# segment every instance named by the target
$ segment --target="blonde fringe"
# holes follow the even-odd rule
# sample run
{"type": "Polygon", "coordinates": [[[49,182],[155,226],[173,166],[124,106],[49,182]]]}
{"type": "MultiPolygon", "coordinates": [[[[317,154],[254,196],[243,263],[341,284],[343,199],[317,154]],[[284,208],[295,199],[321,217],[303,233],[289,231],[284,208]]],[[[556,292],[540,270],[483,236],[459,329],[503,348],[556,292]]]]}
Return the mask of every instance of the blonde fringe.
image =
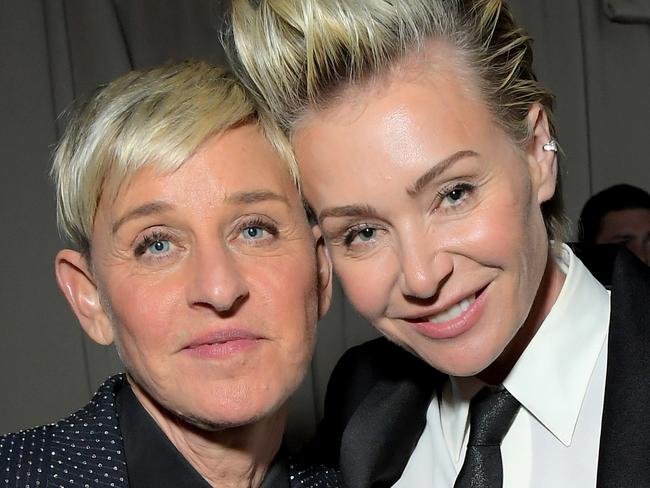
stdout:
{"type": "MultiPolygon", "coordinates": [[[[100,89],[72,113],[65,132],[54,154],[52,172],[57,194],[57,219],[61,234],[77,249],[88,254],[93,222],[100,197],[112,199],[123,184],[144,166],[151,166],[162,172],[171,171],[179,167],[211,136],[249,120],[253,120],[257,115],[254,102],[236,79],[222,68],[199,62],[192,61],[148,70],[131,72],[100,89]]],[[[294,179],[298,180],[297,166],[286,143],[268,120],[260,118],[259,122],[267,136],[285,158],[294,179]]]]}

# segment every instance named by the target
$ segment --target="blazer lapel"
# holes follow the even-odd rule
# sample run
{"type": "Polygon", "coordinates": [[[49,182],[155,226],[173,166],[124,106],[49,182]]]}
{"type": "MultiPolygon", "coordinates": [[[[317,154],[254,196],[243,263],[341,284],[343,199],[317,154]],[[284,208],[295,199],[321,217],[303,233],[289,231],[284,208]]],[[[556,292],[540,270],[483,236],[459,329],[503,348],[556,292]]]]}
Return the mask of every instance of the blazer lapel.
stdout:
{"type": "Polygon", "coordinates": [[[348,488],[381,488],[391,486],[400,476],[424,428],[426,421],[426,411],[433,392],[443,375],[427,366],[422,370],[414,373],[412,377],[405,377],[399,380],[379,380],[373,386],[346,427],[341,442],[341,469],[348,488]]]}
{"type": "Polygon", "coordinates": [[[650,370],[650,308],[647,303],[650,298],[650,268],[642,265],[629,253],[621,252],[617,258],[612,281],[612,307],[609,333],[606,384],[604,402],[597,483],[598,488],[646,485],[650,479],[650,370]]]}
{"type": "Polygon", "coordinates": [[[51,442],[51,470],[47,485],[63,488],[73,488],[81,486],[127,488],[129,484],[121,434],[115,406],[115,392],[125,379],[122,374],[111,378],[104,383],[87,406],[58,424],[53,431],[51,442]]]}

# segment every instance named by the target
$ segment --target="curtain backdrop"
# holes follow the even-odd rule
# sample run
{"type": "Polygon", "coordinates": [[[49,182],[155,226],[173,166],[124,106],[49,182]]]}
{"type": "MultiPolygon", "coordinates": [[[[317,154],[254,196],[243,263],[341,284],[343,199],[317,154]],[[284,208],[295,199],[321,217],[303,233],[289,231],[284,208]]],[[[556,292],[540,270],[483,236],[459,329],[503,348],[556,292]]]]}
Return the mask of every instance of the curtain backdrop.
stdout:
{"type": "MultiPolygon", "coordinates": [[[[51,153],[66,120],[61,115],[74,98],[132,69],[190,57],[222,62],[224,57],[217,40],[217,28],[224,3],[208,0],[0,0],[0,141],[3,161],[0,170],[2,228],[0,276],[0,349],[1,433],[57,419],[84,404],[104,377],[121,368],[113,349],[96,346],[86,339],[56,288],[53,271],[53,257],[62,244],[56,232],[53,190],[48,178],[51,153]]],[[[650,190],[648,167],[650,140],[648,117],[650,110],[650,9],[648,0],[519,0],[511,2],[517,15],[535,39],[537,74],[558,94],[557,118],[563,150],[564,193],[569,214],[574,219],[590,194],[617,182],[630,182],[650,190]]],[[[319,343],[309,376],[291,405],[291,440],[309,435],[320,415],[325,386],[333,365],[345,349],[376,334],[345,302],[340,288],[336,288],[333,309],[319,325],[319,343]]]]}

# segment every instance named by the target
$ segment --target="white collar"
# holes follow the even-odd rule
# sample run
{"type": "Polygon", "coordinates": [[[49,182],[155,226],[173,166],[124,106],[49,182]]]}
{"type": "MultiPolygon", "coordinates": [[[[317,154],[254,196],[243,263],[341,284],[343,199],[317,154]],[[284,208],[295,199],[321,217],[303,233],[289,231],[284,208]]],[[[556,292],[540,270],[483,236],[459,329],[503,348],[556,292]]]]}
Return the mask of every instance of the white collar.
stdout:
{"type": "MultiPolygon", "coordinates": [[[[593,277],[582,263],[564,244],[558,263],[567,276],[557,299],[550,312],[529,344],[503,383],[513,396],[564,445],[570,445],[589,381],[608,330],[609,298],[607,290],[593,277]]],[[[465,378],[452,377],[443,389],[440,401],[440,412],[443,432],[450,452],[460,459],[464,439],[467,434],[469,405],[471,398],[484,384],[475,377],[465,378]]]]}

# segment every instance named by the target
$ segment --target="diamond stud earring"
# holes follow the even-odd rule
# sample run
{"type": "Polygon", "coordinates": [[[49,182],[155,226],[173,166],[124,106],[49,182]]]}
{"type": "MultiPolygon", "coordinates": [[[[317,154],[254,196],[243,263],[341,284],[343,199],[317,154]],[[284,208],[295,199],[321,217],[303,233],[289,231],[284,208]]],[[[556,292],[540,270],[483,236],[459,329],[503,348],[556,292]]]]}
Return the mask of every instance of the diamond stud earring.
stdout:
{"type": "Polygon", "coordinates": [[[546,151],[558,152],[558,147],[556,139],[552,139],[543,145],[543,150],[546,151]]]}

